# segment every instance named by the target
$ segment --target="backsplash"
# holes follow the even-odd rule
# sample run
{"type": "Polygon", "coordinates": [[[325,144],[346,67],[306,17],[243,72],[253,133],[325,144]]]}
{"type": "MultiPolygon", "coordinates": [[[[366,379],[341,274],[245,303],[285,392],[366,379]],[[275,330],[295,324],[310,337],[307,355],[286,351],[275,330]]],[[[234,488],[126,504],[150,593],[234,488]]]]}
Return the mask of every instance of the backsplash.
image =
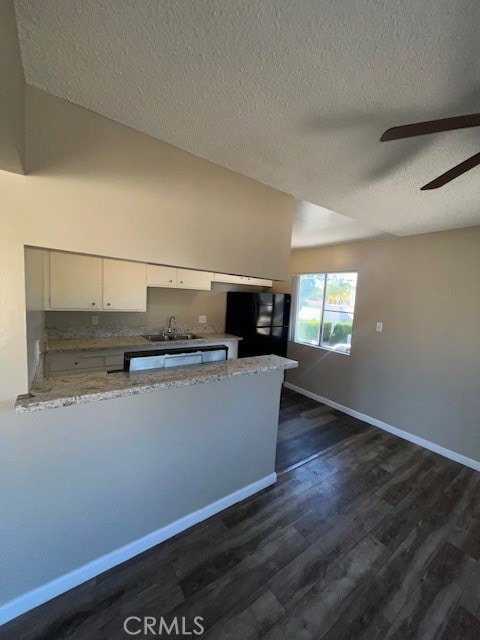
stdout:
{"type": "Polygon", "coordinates": [[[175,316],[178,332],[209,333],[224,332],[227,294],[228,291],[262,291],[258,288],[213,282],[211,291],[203,291],[157,288],[147,288],[147,312],[103,312],[45,311],[46,334],[50,337],[66,338],[71,337],[92,337],[133,336],[148,333],[159,333],[164,329],[171,315],[175,316]],[[207,315],[207,324],[197,323],[200,315],[207,315]],[[92,319],[96,315],[99,325],[92,325],[92,319]]]}
{"type": "MultiPolygon", "coordinates": [[[[161,333],[165,327],[165,322],[152,325],[121,325],[85,326],[63,327],[47,327],[46,331],[47,337],[54,338],[101,337],[124,336],[135,336],[144,334],[161,333]]],[[[224,326],[220,324],[216,325],[204,324],[199,324],[189,325],[177,323],[176,327],[178,333],[190,333],[188,332],[203,334],[224,332],[224,326]]]]}

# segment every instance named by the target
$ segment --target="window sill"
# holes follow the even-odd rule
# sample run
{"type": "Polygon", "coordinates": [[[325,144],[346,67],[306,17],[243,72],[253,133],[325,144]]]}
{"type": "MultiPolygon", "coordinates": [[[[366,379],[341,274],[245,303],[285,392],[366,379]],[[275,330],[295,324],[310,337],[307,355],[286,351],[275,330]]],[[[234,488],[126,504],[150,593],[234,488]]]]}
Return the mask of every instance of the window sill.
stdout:
{"type": "Polygon", "coordinates": [[[289,340],[294,344],[313,348],[315,349],[327,351],[331,353],[335,353],[344,356],[350,356],[352,351],[347,352],[327,347],[320,345],[293,340],[289,340]]]}

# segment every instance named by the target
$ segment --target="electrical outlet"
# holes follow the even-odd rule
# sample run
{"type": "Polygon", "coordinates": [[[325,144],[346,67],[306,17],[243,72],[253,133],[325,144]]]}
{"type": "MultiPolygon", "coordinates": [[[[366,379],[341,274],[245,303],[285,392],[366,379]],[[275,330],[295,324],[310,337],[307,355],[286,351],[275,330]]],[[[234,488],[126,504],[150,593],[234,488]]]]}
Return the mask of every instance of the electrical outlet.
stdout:
{"type": "Polygon", "coordinates": [[[92,315],[92,325],[98,325],[98,316],[96,315],[92,315]]]}
{"type": "Polygon", "coordinates": [[[200,315],[198,319],[198,322],[201,324],[206,324],[207,322],[207,316],[205,315],[200,315]]]}
{"type": "Polygon", "coordinates": [[[376,331],[378,332],[382,332],[383,330],[383,322],[377,322],[376,325],[376,331]]]}

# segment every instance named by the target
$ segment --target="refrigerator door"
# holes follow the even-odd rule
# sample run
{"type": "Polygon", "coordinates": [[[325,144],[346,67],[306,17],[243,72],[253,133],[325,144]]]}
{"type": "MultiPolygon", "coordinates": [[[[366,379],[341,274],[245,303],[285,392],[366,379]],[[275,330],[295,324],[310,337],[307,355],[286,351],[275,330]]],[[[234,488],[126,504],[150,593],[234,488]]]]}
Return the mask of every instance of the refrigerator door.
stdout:
{"type": "Polygon", "coordinates": [[[239,358],[257,355],[275,354],[285,356],[288,342],[288,328],[290,308],[290,295],[283,294],[228,292],[227,299],[226,332],[244,338],[239,342],[238,351],[239,358]]]}
{"type": "Polygon", "coordinates": [[[234,335],[243,336],[254,331],[254,304],[255,294],[247,292],[227,292],[227,299],[226,325],[226,332],[234,335]]]}
{"type": "Polygon", "coordinates": [[[277,313],[283,327],[289,327],[290,318],[291,294],[275,294],[275,300],[274,304],[275,312],[275,317],[277,317],[277,313]]]}
{"type": "Polygon", "coordinates": [[[254,323],[256,327],[275,327],[288,326],[289,322],[290,306],[290,294],[269,294],[261,293],[259,294],[254,294],[254,323]]]}
{"type": "Polygon", "coordinates": [[[244,336],[242,341],[239,342],[238,351],[239,357],[245,357],[259,355],[266,355],[273,354],[285,357],[286,356],[288,341],[288,327],[275,327],[271,328],[258,328],[257,333],[244,336]]]}

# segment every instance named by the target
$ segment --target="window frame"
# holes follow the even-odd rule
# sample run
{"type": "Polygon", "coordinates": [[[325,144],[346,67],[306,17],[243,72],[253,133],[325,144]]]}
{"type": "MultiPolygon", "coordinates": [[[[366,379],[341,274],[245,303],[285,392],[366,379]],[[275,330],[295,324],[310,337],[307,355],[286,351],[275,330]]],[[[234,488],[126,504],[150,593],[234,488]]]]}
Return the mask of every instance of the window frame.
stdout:
{"type": "Polygon", "coordinates": [[[340,271],[337,270],[333,271],[293,273],[293,297],[294,303],[292,307],[293,314],[291,326],[290,339],[293,343],[308,347],[324,350],[344,356],[349,356],[352,354],[353,340],[353,335],[355,327],[356,307],[356,290],[355,291],[355,302],[353,310],[352,329],[352,339],[349,352],[340,351],[333,348],[322,345],[326,293],[327,291],[327,279],[329,275],[335,274],[354,274],[357,276],[356,289],[358,287],[358,271],[352,270],[344,270],[340,271]],[[297,326],[300,298],[300,280],[302,276],[324,276],[324,285],[321,312],[320,323],[319,344],[314,344],[296,339],[297,326]]]}

